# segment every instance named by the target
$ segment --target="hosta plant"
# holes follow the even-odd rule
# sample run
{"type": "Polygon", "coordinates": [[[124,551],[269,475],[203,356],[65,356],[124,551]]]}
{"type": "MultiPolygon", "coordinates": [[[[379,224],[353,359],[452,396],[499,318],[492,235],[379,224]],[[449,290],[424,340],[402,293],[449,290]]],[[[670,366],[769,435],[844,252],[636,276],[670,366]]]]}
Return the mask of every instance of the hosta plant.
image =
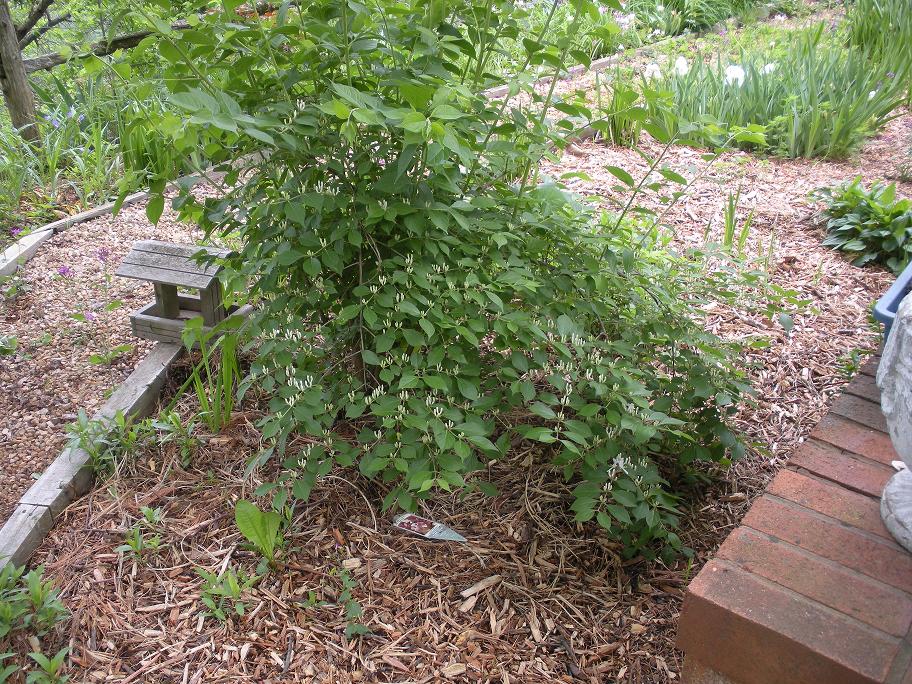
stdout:
{"type": "MultiPolygon", "coordinates": [[[[537,163],[591,114],[583,105],[534,92],[526,75],[510,82],[510,100],[489,100],[479,90],[494,82],[482,66],[499,44],[495,28],[508,21],[513,6],[499,0],[478,4],[385,1],[379,4],[320,0],[280,10],[272,20],[210,13],[191,30],[158,34],[173,105],[184,111],[185,125],[170,132],[177,148],[199,146],[228,173],[220,197],[200,201],[185,191],[176,205],[210,234],[230,237],[241,245],[228,265],[234,288],[248,292],[258,305],[246,332],[256,358],[244,383],[271,397],[261,433],[270,445],[250,467],[278,460],[277,482],[302,499],[334,465],[355,466],[384,490],[383,506],[411,509],[435,492],[492,488],[483,480],[484,466],[525,441],[575,488],[572,508],[579,521],[595,520],[622,541],[628,552],[664,546],[677,549],[675,480],[696,461],[727,462],[741,447],[725,422],[743,389],[729,347],[700,326],[699,305],[714,295],[715,279],[683,257],[673,256],[626,220],[599,218],[539,173],[537,163]]],[[[533,35],[525,41],[527,63],[562,70],[581,18],[598,10],[589,0],[573,0],[573,19],[553,44],[533,35]]],[[[150,203],[152,219],[161,211],[161,201],[150,203]]]]}
{"type": "Polygon", "coordinates": [[[823,244],[851,255],[853,264],[862,266],[868,263],[883,263],[897,273],[903,270],[912,256],[912,202],[908,199],[896,199],[896,186],[876,182],[866,189],[862,183],[862,179],[859,175],[853,181],[829,188],[820,189],[814,195],[826,204],[819,217],[825,223],[827,234],[823,244]]]}

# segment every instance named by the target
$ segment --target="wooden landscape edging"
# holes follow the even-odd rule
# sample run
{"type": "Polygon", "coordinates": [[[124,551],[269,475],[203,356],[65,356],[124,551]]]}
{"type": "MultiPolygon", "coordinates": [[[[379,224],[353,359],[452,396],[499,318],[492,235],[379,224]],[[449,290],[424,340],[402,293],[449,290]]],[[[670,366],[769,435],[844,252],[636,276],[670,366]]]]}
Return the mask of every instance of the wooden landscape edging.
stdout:
{"type": "MultiPolygon", "coordinates": [[[[5,250],[0,258],[0,277],[11,275],[17,271],[21,265],[30,259],[38,250],[41,245],[55,234],[76,225],[109,213],[113,210],[115,202],[110,202],[99,206],[58,220],[45,225],[32,231],[11,245],[5,250]]],[[[127,196],[121,206],[127,206],[147,198],[149,193],[143,191],[127,196]]]]}
{"type": "MultiPolygon", "coordinates": [[[[71,502],[89,491],[94,478],[88,452],[68,445],[22,497],[10,517],[0,530],[0,569],[10,563],[21,565],[25,563],[52,527],[57,517],[71,502]]],[[[110,421],[120,411],[126,416],[144,416],[150,413],[156,402],[166,379],[169,368],[183,354],[183,347],[175,344],[157,343],[97,412],[93,416],[94,420],[110,421]]]]}

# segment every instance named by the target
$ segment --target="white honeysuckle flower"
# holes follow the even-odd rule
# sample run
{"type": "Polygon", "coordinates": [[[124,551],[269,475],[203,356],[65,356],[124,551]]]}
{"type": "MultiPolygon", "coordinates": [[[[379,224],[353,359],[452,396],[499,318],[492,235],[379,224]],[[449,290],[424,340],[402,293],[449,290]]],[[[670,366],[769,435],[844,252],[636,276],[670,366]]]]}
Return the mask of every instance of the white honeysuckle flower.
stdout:
{"type": "Polygon", "coordinates": [[[868,96],[868,100],[871,100],[876,96],[877,92],[876,90],[873,90],[869,92],[868,96]]]}
{"type": "Polygon", "coordinates": [[[761,70],[763,74],[769,74],[775,71],[778,66],[774,63],[765,64],[761,70]]]}
{"type": "Polygon", "coordinates": [[[735,84],[739,86],[743,84],[745,79],[745,70],[739,65],[732,64],[725,68],[725,80],[726,84],[735,84]]]}
{"type": "Polygon", "coordinates": [[[662,77],[661,69],[657,63],[651,63],[645,67],[644,74],[644,78],[647,80],[651,80],[662,77]]]}
{"type": "Polygon", "coordinates": [[[682,76],[686,76],[689,71],[689,65],[685,57],[679,56],[675,61],[674,66],[674,70],[677,75],[682,76]]]}

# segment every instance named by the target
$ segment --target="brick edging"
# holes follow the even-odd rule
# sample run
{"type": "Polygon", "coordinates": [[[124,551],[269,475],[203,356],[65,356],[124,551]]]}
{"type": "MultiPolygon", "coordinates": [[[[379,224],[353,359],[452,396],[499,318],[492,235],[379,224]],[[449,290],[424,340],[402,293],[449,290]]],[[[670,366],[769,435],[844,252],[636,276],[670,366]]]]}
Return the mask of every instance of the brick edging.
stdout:
{"type": "Polygon", "coordinates": [[[677,647],[686,652],[684,684],[912,684],[912,556],[895,542],[881,520],[880,497],[885,483],[895,473],[890,462],[897,458],[879,406],[880,397],[874,378],[878,361],[876,357],[864,365],[786,465],[776,476],[688,587],[678,624],[677,647]]]}
{"type": "MultiPolygon", "coordinates": [[[[81,449],[67,445],[24,495],[0,531],[0,570],[9,563],[23,565],[41,543],[62,511],[72,502],[88,491],[94,479],[90,464],[90,455],[81,449]]],[[[119,411],[128,416],[146,416],[155,405],[171,366],[183,353],[183,347],[175,344],[157,343],[93,416],[93,420],[111,420],[119,411]]]]}

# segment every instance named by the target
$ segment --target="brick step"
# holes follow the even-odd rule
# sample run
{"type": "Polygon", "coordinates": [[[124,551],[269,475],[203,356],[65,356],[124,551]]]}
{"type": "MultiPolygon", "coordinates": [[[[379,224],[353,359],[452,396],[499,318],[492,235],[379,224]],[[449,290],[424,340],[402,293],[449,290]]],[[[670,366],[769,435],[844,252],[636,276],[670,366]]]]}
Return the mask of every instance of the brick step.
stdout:
{"type": "Polygon", "coordinates": [[[899,546],[883,526],[879,510],[879,494],[894,471],[889,463],[896,458],[881,412],[875,382],[876,360],[865,366],[787,465],[776,477],[688,588],[679,624],[677,645],[685,652],[684,684],[912,684],[912,555],[899,546]]]}

